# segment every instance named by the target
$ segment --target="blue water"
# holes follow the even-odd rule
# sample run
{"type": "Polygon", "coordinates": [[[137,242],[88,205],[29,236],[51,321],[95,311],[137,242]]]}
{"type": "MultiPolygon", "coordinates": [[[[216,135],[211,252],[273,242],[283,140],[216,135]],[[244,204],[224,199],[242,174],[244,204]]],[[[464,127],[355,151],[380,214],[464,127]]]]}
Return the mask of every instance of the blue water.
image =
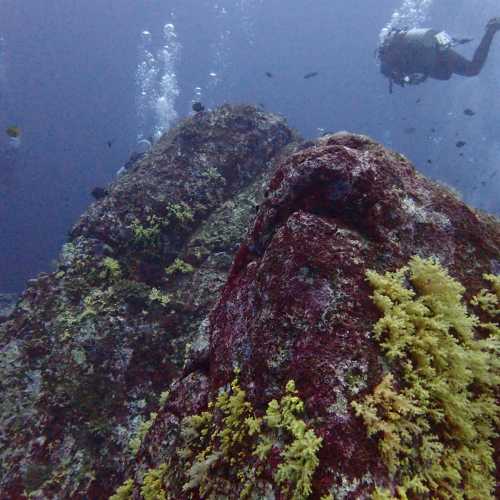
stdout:
{"type": "Polygon", "coordinates": [[[89,191],[110,181],[136,147],[137,140],[189,114],[192,100],[200,97],[207,108],[226,102],[247,102],[263,105],[266,110],[281,113],[306,137],[343,129],[367,134],[408,156],[423,173],[452,185],[472,205],[500,214],[500,115],[500,35],[495,39],[487,64],[478,78],[453,77],[449,82],[428,81],[419,86],[395,90],[391,96],[374,57],[380,30],[408,3],[415,4],[426,26],[447,30],[452,35],[476,39],[459,51],[470,57],[484,31],[487,19],[500,14],[500,7],[495,0],[369,0],[353,2],[349,0],[0,0],[0,151],[0,292],[22,291],[27,279],[50,267],[71,226],[92,200],[89,191]],[[144,55],[140,34],[146,30],[151,33],[150,51],[157,65],[151,106],[138,110],[139,90],[136,71],[144,55]],[[162,35],[165,24],[171,24],[177,45],[177,56],[165,64],[160,55],[163,47],[171,56],[173,48],[162,35]],[[161,77],[179,93],[167,93],[167,112],[157,116],[154,106],[162,95],[161,77]],[[3,130],[12,124],[22,128],[21,144],[15,150],[3,130]],[[463,115],[465,107],[475,110],[475,116],[463,115]],[[318,76],[305,80],[304,74],[318,71],[318,76]],[[467,142],[463,149],[455,147],[458,140],[467,142]]]}

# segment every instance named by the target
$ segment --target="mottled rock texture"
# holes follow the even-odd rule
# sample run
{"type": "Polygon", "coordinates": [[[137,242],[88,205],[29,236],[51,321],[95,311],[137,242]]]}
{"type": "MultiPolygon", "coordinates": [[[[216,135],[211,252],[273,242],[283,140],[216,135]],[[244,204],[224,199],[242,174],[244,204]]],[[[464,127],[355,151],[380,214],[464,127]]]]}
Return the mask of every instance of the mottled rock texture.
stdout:
{"type": "MultiPolygon", "coordinates": [[[[298,139],[282,119],[249,106],[224,106],[211,113],[197,113],[164,136],[147,155],[109,187],[109,195],[93,204],[76,224],[58,260],[56,270],[30,281],[12,314],[0,326],[0,498],[21,498],[29,493],[32,498],[107,498],[124,476],[124,467],[132,457],[150,412],[157,409],[159,396],[181,372],[187,344],[191,341],[224,285],[234,254],[252,218],[276,159],[298,139]]],[[[207,351],[201,335],[194,347],[207,351]]]]}
{"type": "Polygon", "coordinates": [[[5,320],[8,316],[13,311],[15,304],[17,300],[17,295],[13,294],[0,293],[0,322],[5,320]]]}

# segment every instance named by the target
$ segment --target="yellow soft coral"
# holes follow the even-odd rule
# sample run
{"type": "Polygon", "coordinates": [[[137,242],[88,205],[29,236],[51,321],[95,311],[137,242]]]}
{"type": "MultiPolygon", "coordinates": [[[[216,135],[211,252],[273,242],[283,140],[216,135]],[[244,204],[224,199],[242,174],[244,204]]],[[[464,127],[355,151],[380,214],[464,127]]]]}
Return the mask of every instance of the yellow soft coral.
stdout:
{"type": "Polygon", "coordinates": [[[145,500],[166,500],[166,491],[164,490],[163,483],[164,477],[167,471],[167,464],[161,464],[158,468],[154,469],[149,469],[147,473],[145,474],[141,488],[141,493],[144,499],[145,500]]]}
{"type": "Polygon", "coordinates": [[[491,318],[491,322],[481,323],[480,325],[483,330],[500,339],[500,275],[484,274],[483,279],[491,283],[491,290],[481,289],[477,295],[472,298],[471,304],[478,307],[491,318]]]}
{"type": "Polygon", "coordinates": [[[304,421],[296,416],[304,411],[304,405],[297,392],[293,379],[287,383],[285,395],[280,402],[273,400],[269,403],[265,419],[271,429],[280,429],[286,431],[292,436],[292,440],[283,450],[283,461],[279,466],[275,476],[277,483],[285,485],[284,491],[288,493],[290,486],[292,489],[292,500],[306,499],[312,493],[311,482],[316,467],[320,464],[317,454],[321,446],[322,438],[316,436],[312,429],[308,429],[304,421]]]}
{"type": "Polygon", "coordinates": [[[186,492],[196,489],[203,498],[217,492],[217,484],[223,484],[228,480],[240,487],[240,498],[247,498],[252,492],[256,479],[262,472],[267,456],[274,446],[281,451],[281,462],[275,471],[274,478],[281,489],[281,493],[295,500],[304,500],[312,493],[312,477],[319,463],[317,454],[322,442],[298,415],[304,413],[304,404],[299,397],[293,381],[287,383],[285,395],[279,400],[269,401],[265,417],[256,417],[252,404],[246,400],[246,394],[239,384],[238,378],[234,378],[229,390],[222,390],[215,401],[209,404],[208,411],[184,419],[182,432],[185,446],[177,453],[186,466],[186,482],[183,488],[186,492]],[[254,464],[256,456],[260,462],[254,464]],[[220,476],[220,471],[224,473],[225,477],[220,476]]]}
{"type": "Polygon", "coordinates": [[[399,498],[405,498],[407,493],[417,497],[429,494],[434,498],[444,499],[467,498],[491,498],[494,487],[492,448],[491,442],[494,437],[498,414],[494,391],[499,382],[498,346],[492,338],[476,340],[477,317],[469,314],[462,300],[464,289],[436,260],[413,257],[408,266],[398,271],[381,275],[373,271],[367,272],[367,279],[374,288],[373,299],[383,315],[374,327],[374,334],[387,358],[391,371],[375,389],[373,393],[360,402],[352,403],[356,413],[363,418],[369,434],[378,438],[381,454],[398,485],[399,498]],[[408,286],[407,277],[412,286],[408,286]]]}
{"type": "Polygon", "coordinates": [[[115,494],[110,497],[109,500],[131,500],[134,487],[133,479],[129,478],[120,486],[118,488],[115,494]]]}

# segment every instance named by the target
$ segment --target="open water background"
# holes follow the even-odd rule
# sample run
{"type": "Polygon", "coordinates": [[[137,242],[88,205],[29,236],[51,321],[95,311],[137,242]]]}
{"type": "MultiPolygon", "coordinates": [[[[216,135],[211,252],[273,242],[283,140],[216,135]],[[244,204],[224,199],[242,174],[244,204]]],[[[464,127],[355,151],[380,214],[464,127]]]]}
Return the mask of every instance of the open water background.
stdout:
{"type": "MultiPolygon", "coordinates": [[[[0,0],[0,259],[0,292],[20,292],[27,279],[50,268],[71,226],[92,200],[90,191],[111,181],[135,148],[139,137],[148,137],[153,126],[163,126],[189,114],[192,100],[199,96],[208,108],[226,102],[244,102],[262,105],[266,110],[283,114],[306,138],[326,132],[344,130],[367,134],[409,157],[423,173],[456,187],[468,203],[500,214],[500,37],[496,39],[484,71],[476,78],[453,77],[449,82],[427,81],[424,85],[403,89],[397,87],[391,96],[374,57],[380,30],[388,23],[394,11],[414,3],[426,19],[422,25],[444,30],[457,37],[474,37],[474,42],[458,50],[470,57],[489,18],[500,14],[500,6],[495,0],[437,0],[431,1],[347,0],[0,0]],[[174,111],[157,117],[152,107],[138,112],[137,68],[144,54],[140,36],[145,29],[151,33],[149,48],[156,60],[157,80],[167,73],[171,87],[166,99],[174,111]],[[178,55],[163,66],[157,54],[166,43],[162,35],[165,24],[173,24],[178,55]],[[13,150],[3,130],[14,123],[22,129],[21,145],[13,150]],[[317,70],[318,76],[305,80],[304,74],[317,70]],[[463,115],[465,107],[475,110],[475,116],[463,115]],[[462,149],[455,146],[459,139],[467,143],[462,149]]],[[[161,84],[157,83],[155,99],[162,96],[161,84]]]]}

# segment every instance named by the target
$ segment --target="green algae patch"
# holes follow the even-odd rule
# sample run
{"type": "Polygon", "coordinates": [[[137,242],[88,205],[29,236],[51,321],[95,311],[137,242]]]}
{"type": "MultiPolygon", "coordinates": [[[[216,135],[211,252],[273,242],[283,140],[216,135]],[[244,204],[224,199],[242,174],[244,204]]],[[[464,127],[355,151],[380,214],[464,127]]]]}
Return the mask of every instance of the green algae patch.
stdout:
{"type": "MultiPolygon", "coordinates": [[[[308,498],[312,491],[311,485],[313,473],[319,464],[317,454],[322,444],[322,438],[317,437],[312,429],[308,429],[306,423],[297,416],[304,412],[304,404],[298,396],[293,379],[292,380],[287,383],[285,396],[280,401],[272,400],[268,405],[265,420],[269,428],[273,430],[275,434],[287,434],[292,437],[282,451],[282,460],[274,476],[277,483],[281,486],[284,493],[294,499],[308,498]]],[[[272,441],[267,436],[263,436],[255,452],[262,460],[268,453],[272,447],[272,441]]]]}
{"type": "Polygon", "coordinates": [[[112,281],[118,281],[122,276],[122,272],[120,264],[117,260],[110,257],[105,257],[102,262],[103,268],[99,276],[104,279],[108,278],[112,281]]]}
{"type": "Polygon", "coordinates": [[[182,260],[183,259],[176,258],[174,262],[169,266],[165,268],[165,272],[167,276],[170,276],[178,274],[189,274],[194,272],[194,267],[187,263],[182,260]]]}
{"type": "Polygon", "coordinates": [[[147,217],[146,225],[142,225],[138,219],[133,220],[130,227],[133,234],[133,239],[132,241],[133,245],[139,248],[155,248],[159,247],[160,243],[162,225],[163,221],[156,215],[151,215],[147,217]]]}
{"type": "MultiPolygon", "coordinates": [[[[394,492],[377,488],[372,498],[420,498],[457,499],[492,498],[495,484],[492,441],[495,437],[499,414],[495,398],[495,389],[500,381],[498,354],[499,346],[494,337],[478,338],[477,329],[481,326],[478,318],[469,313],[463,301],[464,289],[436,260],[413,257],[407,266],[395,272],[380,274],[374,271],[367,271],[367,278],[374,290],[372,298],[382,315],[374,327],[374,337],[379,343],[390,370],[369,396],[352,404],[356,414],[363,419],[369,435],[378,440],[379,450],[397,487],[394,492]]],[[[494,299],[484,291],[477,303],[491,310],[494,299]]]]}
{"type": "Polygon", "coordinates": [[[129,445],[130,451],[134,457],[138,452],[145,436],[155,422],[157,416],[157,412],[152,412],[149,419],[143,422],[139,425],[138,430],[135,436],[130,440],[129,445]]]}
{"type": "Polygon", "coordinates": [[[195,216],[191,208],[187,204],[183,202],[177,203],[169,203],[166,208],[167,214],[167,224],[171,222],[175,223],[181,226],[188,224],[194,221],[195,216]]]}

